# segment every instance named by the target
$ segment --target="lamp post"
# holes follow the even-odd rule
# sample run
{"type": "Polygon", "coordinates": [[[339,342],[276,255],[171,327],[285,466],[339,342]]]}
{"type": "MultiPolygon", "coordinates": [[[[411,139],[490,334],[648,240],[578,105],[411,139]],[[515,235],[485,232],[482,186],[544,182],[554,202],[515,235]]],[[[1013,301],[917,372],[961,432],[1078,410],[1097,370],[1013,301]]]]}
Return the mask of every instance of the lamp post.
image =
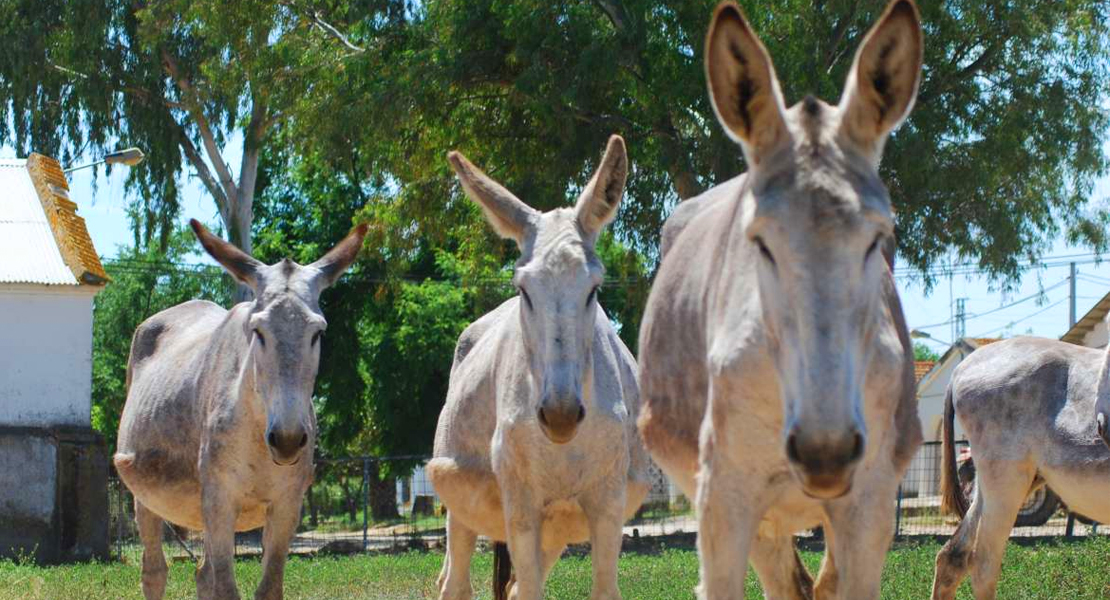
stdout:
{"type": "Polygon", "coordinates": [[[934,337],[930,334],[926,332],[916,329],[910,330],[910,337],[914,339],[922,339],[931,340],[951,347],[952,343],[941,340],[934,337]]]}
{"type": "Polygon", "coordinates": [[[138,148],[133,147],[121,150],[117,150],[107,154],[100,160],[82,165],[65,168],[63,172],[68,174],[74,171],[102,164],[121,164],[130,167],[134,166],[140,163],[145,157],[144,153],[138,148]]]}

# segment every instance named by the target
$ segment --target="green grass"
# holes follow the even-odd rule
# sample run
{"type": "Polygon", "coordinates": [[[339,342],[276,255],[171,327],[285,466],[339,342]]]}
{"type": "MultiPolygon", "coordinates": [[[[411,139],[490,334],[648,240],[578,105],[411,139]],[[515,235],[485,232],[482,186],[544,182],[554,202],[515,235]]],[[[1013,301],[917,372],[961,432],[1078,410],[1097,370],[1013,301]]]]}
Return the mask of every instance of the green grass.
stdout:
{"type": "MultiPolygon", "coordinates": [[[[444,556],[435,552],[415,552],[406,554],[329,558],[292,558],[286,570],[286,599],[291,600],[313,599],[398,600],[436,598],[434,582],[444,556]]],[[[1069,544],[1046,544],[1030,547],[1009,545],[999,587],[999,600],[1104,600],[1110,597],[1110,540],[1099,539],[1069,544]]],[[[103,599],[141,599],[139,571],[135,557],[125,563],[93,564],[46,568],[0,561],[0,598],[36,600],[103,599]]],[[[625,600],[657,600],[690,599],[697,577],[697,556],[690,550],[666,550],[658,554],[625,554],[620,565],[620,584],[625,600]]],[[[889,554],[884,575],[882,598],[897,600],[918,600],[929,596],[937,544],[900,547],[889,554]]],[[[587,599],[590,585],[590,565],[587,557],[567,557],[560,561],[548,583],[546,598],[554,600],[587,599]]],[[[195,598],[192,562],[171,564],[167,599],[195,598]]],[[[244,598],[250,598],[260,578],[260,561],[245,559],[237,562],[237,579],[244,598]]],[[[489,598],[490,553],[477,554],[472,574],[477,598],[489,598]]],[[[821,555],[806,551],[804,561],[814,570],[821,555]]],[[[749,598],[762,598],[754,578],[749,576],[749,598]]],[[[971,599],[970,590],[965,583],[959,598],[971,599]]]]}

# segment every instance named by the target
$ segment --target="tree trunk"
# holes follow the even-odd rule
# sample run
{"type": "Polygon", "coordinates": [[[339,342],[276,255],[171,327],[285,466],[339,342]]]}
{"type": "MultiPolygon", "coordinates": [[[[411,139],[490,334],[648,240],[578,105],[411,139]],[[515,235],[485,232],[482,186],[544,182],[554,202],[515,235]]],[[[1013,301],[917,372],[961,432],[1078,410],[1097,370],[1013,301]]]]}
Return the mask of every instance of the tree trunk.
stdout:
{"type": "MultiPolygon", "coordinates": [[[[249,255],[252,251],[251,228],[253,217],[251,206],[252,199],[245,201],[241,198],[231,212],[231,222],[226,223],[228,234],[228,241],[249,255]]],[[[254,295],[251,288],[238,281],[233,296],[233,304],[252,300],[254,295]]]]}
{"type": "Polygon", "coordinates": [[[348,514],[350,523],[358,523],[358,517],[357,513],[358,509],[358,496],[352,494],[347,477],[342,475],[339,479],[339,483],[343,493],[343,497],[344,507],[348,514]]]}
{"type": "Polygon", "coordinates": [[[396,495],[396,479],[392,477],[380,478],[380,465],[375,462],[370,468],[369,497],[369,504],[372,518],[375,522],[399,518],[400,516],[397,506],[396,495]]]}
{"type": "Polygon", "coordinates": [[[318,525],[318,508],[314,500],[315,495],[314,492],[314,486],[310,486],[307,492],[307,500],[309,515],[309,519],[310,525],[315,529],[318,525]]]}

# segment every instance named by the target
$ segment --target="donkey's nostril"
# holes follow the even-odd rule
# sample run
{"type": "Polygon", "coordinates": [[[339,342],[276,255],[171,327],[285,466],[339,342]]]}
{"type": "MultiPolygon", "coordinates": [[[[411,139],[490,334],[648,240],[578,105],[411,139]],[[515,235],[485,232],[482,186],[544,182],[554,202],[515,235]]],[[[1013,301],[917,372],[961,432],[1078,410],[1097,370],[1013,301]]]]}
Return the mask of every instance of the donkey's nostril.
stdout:
{"type": "Polygon", "coordinates": [[[277,439],[275,434],[272,430],[267,436],[267,440],[268,444],[272,447],[277,447],[277,439]]]}
{"type": "Polygon", "coordinates": [[[538,417],[541,423],[545,425],[549,425],[543,408],[540,408],[538,412],[538,417]]]}
{"type": "Polygon", "coordinates": [[[787,456],[790,461],[794,463],[801,463],[802,461],[797,446],[797,438],[796,434],[790,434],[787,440],[787,447],[786,445],[787,456]]]}
{"type": "Polygon", "coordinates": [[[583,406],[579,406],[578,411],[577,418],[577,422],[580,423],[584,420],[585,416],[585,411],[583,406]]]}
{"type": "Polygon", "coordinates": [[[858,461],[863,455],[865,443],[862,434],[856,433],[854,436],[854,445],[849,461],[852,462],[858,461]]]}
{"type": "Polygon", "coordinates": [[[308,438],[307,433],[303,433],[299,443],[299,447],[302,448],[307,444],[308,438]]]}

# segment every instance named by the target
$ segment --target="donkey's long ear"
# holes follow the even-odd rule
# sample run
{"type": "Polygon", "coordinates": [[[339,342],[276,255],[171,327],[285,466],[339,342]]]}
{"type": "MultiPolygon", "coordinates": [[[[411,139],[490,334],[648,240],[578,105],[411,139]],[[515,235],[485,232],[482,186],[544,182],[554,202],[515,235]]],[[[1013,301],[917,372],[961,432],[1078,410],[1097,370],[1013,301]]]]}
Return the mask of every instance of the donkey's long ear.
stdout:
{"type": "Polygon", "coordinates": [[[724,2],[717,7],[706,39],[705,62],[710,98],[718,119],[732,138],[741,144],[749,164],[756,164],[787,137],[782,96],[770,57],[762,44],[750,27],[738,6],[732,2],[724,2]]]}
{"type": "Polygon", "coordinates": [[[231,244],[212,234],[197,219],[191,219],[190,224],[198,240],[209,255],[219,263],[237,280],[253,289],[257,286],[259,275],[259,269],[265,265],[231,244]]]}
{"type": "Polygon", "coordinates": [[[895,0],[886,9],[877,23],[866,36],[855,57],[840,104],[842,113],[841,132],[866,151],[870,151],[877,162],[888,133],[898,125],[909,114],[918,91],[923,59],[923,37],[917,8],[912,0],[895,0]]]}
{"type": "Polygon", "coordinates": [[[490,178],[457,151],[451,151],[447,157],[449,162],[459,179],[466,194],[482,208],[487,219],[500,236],[515,240],[519,245],[523,245],[526,234],[532,227],[540,213],[527,205],[502,186],[490,178]]]}
{"type": "Polygon", "coordinates": [[[321,290],[334,284],[349,267],[353,263],[362,247],[363,242],[368,230],[368,224],[362,223],[357,226],[331,250],[322,257],[308,266],[319,270],[317,290],[321,290]]]}
{"type": "Polygon", "coordinates": [[[612,221],[623,197],[628,171],[628,161],[624,140],[618,135],[612,135],[609,139],[606,150],[597,171],[586,186],[576,205],[576,216],[583,230],[595,239],[602,229],[612,221]]]}

